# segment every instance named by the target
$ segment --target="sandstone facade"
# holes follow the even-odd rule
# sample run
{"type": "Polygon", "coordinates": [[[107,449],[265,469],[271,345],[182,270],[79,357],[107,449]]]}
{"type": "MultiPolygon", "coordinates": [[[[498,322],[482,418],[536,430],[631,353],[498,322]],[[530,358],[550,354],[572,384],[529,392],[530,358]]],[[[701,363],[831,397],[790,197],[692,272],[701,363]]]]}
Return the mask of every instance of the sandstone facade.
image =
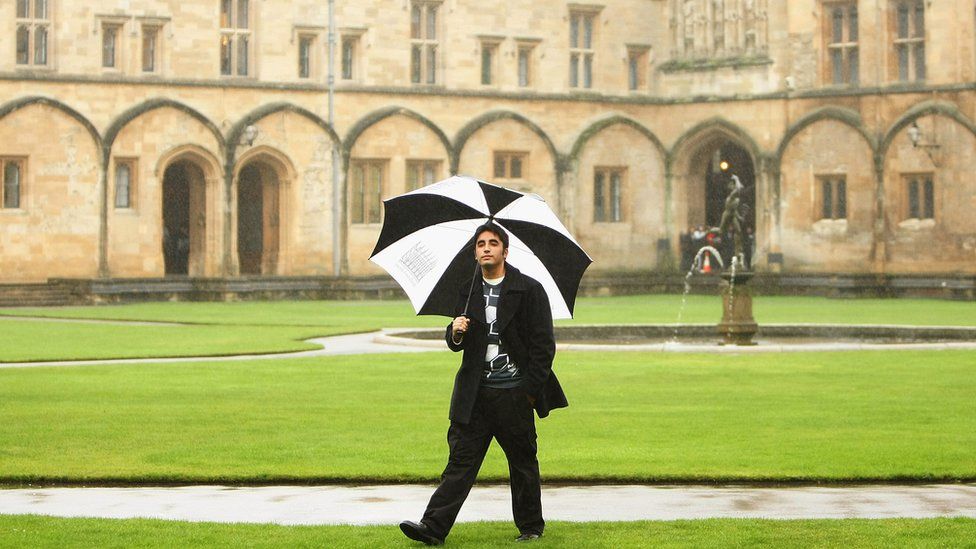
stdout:
{"type": "Polygon", "coordinates": [[[714,224],[725,192],[716,168],[722,160],[748,184],[748,225],[755,232],[755,268],[788,272],[898,273],[976,273],[976,31],[976,3],[970,0],[839,0],[615,0],[603,3],[539,2],[489,5],[471,0],[335,1],[334,94],[329,91],[329,24],[325,2],[268,0],[148,0],[72,2],[22,0],[0,4],[0,108],[0,282],[38,282],[53,278],[379,274],[368,258],[379,232],[379,200],[458,172],[544,196],[595,260],[594,270],[617,271],[676,268],[681,234],[693,225],[714,224]]]}

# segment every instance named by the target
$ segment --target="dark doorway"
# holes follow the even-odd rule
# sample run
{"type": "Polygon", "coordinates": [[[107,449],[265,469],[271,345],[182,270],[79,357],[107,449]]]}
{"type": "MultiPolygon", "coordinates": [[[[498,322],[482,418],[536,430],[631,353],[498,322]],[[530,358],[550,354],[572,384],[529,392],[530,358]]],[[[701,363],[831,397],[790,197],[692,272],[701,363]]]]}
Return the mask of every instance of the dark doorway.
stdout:
{"type": "Polygon", "coordinates": [[[191,161],[178,161],[168,166],[164,172],[162,198],[164,270],[166,275],[183,275],[200,276],[204,274],[206,248],[205,244],[206,222],[205,206],[206,202],[206,189],[203,171],[191,161]]]}
{"type": "Polygon", "coordinates": [[[163,190],[163,242],[165,275],[188,275],[190,248],[190,202],[189,177],[185,163],[180,162],[167,167],[164,173],[163,190]]]}
{"type": "Polygon", "coordinates": [[[263,191],[260,171],[250,164],[242,169],[239,176],[238,197],[238,238],[237,242],[240,270],[240,274],[261,274],[264,234],[264,216],[263,191]]]}
{"type": "Polygon", "coordinates": [[[742,230],[754,231],[755,221],[755,176],[753,163],[748,153],[740,147],[731,143],[724,143],[714,150],[705,175],[705,213],[707,226],[717,227],[721,221],[726,198],[729,192],[728,183],[732,175],[737,175],[740,181],[745,187],[741,194],[740,213],[744,219],[742,230]]]}

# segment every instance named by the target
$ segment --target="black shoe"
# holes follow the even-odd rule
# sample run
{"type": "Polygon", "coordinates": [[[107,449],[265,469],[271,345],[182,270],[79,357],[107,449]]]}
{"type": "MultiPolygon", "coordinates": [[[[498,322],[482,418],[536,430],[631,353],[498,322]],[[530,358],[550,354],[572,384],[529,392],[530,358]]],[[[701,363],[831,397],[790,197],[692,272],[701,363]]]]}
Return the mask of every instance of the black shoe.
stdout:
{"type": "Polygon", "coordinates": [[[410,539],[421,542],[427,545],[441,545],[445,542],[431,533],[429,528],[424,523],[417,523],[410,521],[402,521],[399,525],[402,532],[410,539]]]}
{"type": "Polygon", "coordinates": [[[523,533],[516,538],[515,539],[516,542],[524,542],[533,541],[538,539],[542,537],[542,533],[526,532],[528,533],[523,533]]]}

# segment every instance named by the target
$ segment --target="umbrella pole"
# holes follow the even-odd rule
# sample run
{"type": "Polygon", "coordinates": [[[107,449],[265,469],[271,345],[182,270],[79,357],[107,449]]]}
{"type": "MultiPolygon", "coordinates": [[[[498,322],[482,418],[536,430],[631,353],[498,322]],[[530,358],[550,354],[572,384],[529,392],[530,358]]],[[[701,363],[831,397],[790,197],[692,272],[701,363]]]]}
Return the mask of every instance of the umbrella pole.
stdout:
{"type": "Polygon", "coordinates": [[[471,283],[465,304],[464,311],[461,315],[467,317],[468,307],[470,300],[471,295],[473,291],[474,285],[477,278],[478,272],[480,266],[476,260],[475,265],[475,271],[473,275],[471,283]]]}

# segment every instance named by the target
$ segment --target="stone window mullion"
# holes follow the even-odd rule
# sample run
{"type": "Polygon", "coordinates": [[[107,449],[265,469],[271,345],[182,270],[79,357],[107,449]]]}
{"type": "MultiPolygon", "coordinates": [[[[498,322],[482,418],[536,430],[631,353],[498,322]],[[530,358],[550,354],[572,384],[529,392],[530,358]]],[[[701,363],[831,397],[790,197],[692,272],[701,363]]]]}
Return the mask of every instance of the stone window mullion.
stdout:
{"type": "Polygon", "coordinates": [[[49,3],[45,0],[30,1],[26,0],[18,0],[15,12],[15,61],[17,65],[26,65],[45,66],[49,65],[50,32],[51,24],[49,3]]]}
{"type": "Polygon", "coordinates": [[[252,7],[249,0],[221,0],[220,32],[221,37],[220,68],[221,75],[246,77],[252,73],[252,55],[253,45],[251,25],[252,15],[252,7]]]}

